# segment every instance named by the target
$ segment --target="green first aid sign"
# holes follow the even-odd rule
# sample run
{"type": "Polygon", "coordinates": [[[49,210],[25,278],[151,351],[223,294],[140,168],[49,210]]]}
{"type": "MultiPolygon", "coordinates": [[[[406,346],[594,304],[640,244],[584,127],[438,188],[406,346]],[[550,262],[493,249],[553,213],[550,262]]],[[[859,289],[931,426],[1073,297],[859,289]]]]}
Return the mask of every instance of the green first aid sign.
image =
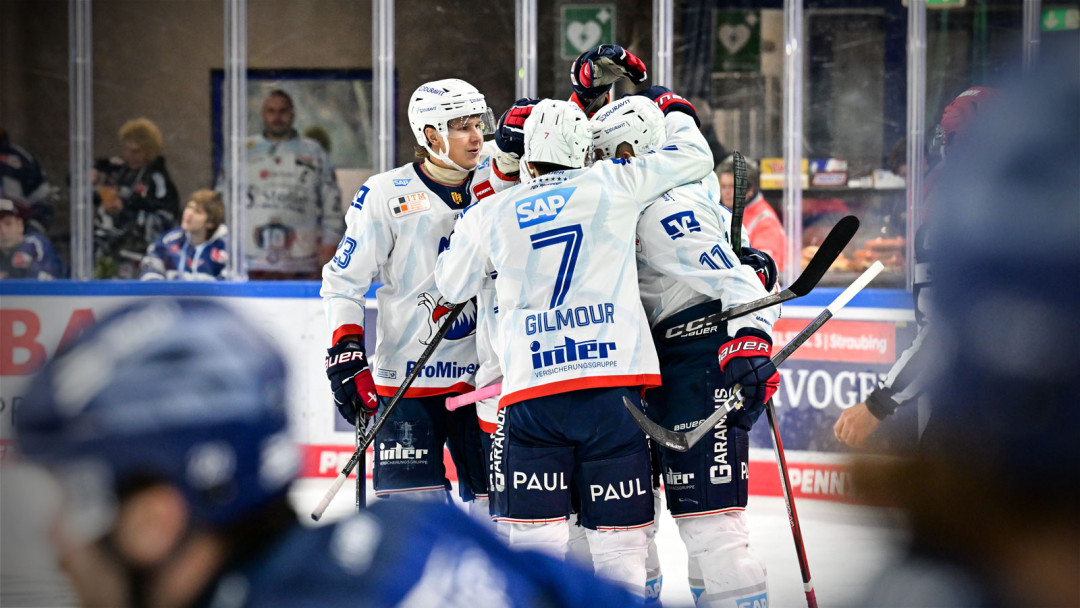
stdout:
{"type": "Polygon", "coordinates": [[[761,68],[760,48],[761,40],[760,15],[757,10],[722,10],[717,12],[715,32],[716,38],[714,62],[714,72],[759,72],[761,68]]]}
{"type": "Polygon", "coordinates": [[[589,5],[564,5],[561,10],[561,54],[564,59],[575,59],[582,53],[601,44],[614,44],[615,4],[591,4],[589,5]]]}

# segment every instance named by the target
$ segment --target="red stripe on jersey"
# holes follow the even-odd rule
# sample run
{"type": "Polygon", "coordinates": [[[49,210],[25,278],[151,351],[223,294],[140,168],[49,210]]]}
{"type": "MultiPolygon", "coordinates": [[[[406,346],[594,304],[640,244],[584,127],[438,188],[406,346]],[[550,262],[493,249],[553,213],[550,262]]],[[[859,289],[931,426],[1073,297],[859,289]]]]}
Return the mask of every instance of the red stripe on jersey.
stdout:
{"type": "Polygon", "coordinates": [[[500,409],[514,403],[536,398],[574,391],[595,388],[630,387],[641,386],[645,388],[660,387],[662,378],[657,374],[633,374],[632,375],[600,376],[580,378],[564,380],[531,387],[505,394],[499,400],[500,409]]]}
{"type": "MultiPolygon", "coordinates": [[[[452,386],[446,387],[410,387],[403,396],[405,398],[415,398],[432,396],[453,393],[464,393],[474,390],[475,387],[465,382],[460,382],[452,386]]],[[[383,397],[393,397],[396,393],[399,387],[393,386],[376,385],[376,389],[379,395],[383,397]]]]}
{"type": "Polygon", "coordinates": [[[361,341],[364,334],[364,330],[362,326],[354,324],[346,324],[341,326],[333,332],[331,346],[336,345],[343,336],[357,334],[361,335],[361,341]]]}

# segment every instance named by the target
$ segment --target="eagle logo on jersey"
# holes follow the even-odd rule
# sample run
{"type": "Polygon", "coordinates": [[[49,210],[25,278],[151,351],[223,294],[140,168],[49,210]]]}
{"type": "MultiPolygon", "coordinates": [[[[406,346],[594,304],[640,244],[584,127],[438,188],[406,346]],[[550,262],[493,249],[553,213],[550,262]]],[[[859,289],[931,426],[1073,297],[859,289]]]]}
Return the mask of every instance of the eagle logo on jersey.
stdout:
{"type": "MultiPolygon", "coordinates": [[[[434,336],[439,330],[445,321],[448,314],[452,309],[449,302],[440,296],[436,298],[426,291],[418,295],[418,306],[426,309],[426,315],[428,330],[426,336],[421,338],[420,342],[425,345],[429,344],[434,336]]],[[[470,300],[445,335],[444,340],[458,340],[475,334],[477,313],[475,301],[470,300]]]]}

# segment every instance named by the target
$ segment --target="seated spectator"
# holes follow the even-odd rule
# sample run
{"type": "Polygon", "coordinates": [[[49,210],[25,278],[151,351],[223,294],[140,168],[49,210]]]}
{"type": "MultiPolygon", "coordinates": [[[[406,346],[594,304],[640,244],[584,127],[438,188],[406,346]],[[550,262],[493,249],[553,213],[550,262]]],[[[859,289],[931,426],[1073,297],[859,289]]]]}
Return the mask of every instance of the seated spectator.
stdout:
{"type": "Polygon", "coordinates": [[[29,214],[24,218],[29,232],[37,232],[44,235],[48,232],[54,212],[56,189],[49,184],[44,172],[35,157],[22,147],[11,143],[8,132],[0,126],[0,197],[26,202],[30,209],[29,214]]]}
{"type": "Polygon", "coordinates": [[[192,194],[183,211],[180,227],[168,231],[151,245],[141,263],[141,280],[176,280],[203,281],[224,279],[227,257],[227,228],[224,224],[225,210],[221,195],[215,191],[203,189],[192,194]]]}
{"type": "Polygon", "coordinates": [[[99,159],[95,164],[94,184],[98,186],[94,221],[95,241],[95,265],[94,274],[96,278],[136,278],[140,262],[148,247],[164,232],[174,226],[179,210],[179,198],[177,190],[168,174],[162,154],[163,144],[162,134],[155,124],[146,118],[138,118],[124,124],[119,132],[123,152],[121,158],[99,159]]]}
{"type": "MultiPolygon", "coordinates": [[[[783,272],[785,267],[786,253],[786,238],[782,224],[776,212],[763,196],[758,188],[760,169],[754,161],[747,159],[747,178],[746,205],[744,209],[743,225],[752,247],[766,253],[775,261],[778,271],[783,272]]],[[[721,187],[721,201],[724,206],[731,210],[734,194],[734,156],[728,156],[716,166],[715,171],[721,187]]]]}
{"type": "Polygon", "coordinates": [[[42,234],[26,230],[24,219],[30,212],[27,206],[17,204],[10,199],[0,197],[0,279],[11,278],[48,280],[64,275],[64,264],[56,254],[50,241],[42,234]]]}

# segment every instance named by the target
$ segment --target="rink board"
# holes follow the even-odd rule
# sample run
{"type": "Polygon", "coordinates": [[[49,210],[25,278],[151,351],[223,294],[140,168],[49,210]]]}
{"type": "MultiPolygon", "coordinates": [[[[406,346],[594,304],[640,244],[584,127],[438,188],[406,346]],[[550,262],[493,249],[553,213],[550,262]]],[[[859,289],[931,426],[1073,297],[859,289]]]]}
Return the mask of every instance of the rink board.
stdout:
{"type": "MultiPolygon", "coordinates": [[[[211,297],[236,309],[279,345],[290,367],[290,405],[296,436],[303,448],[303,477],[334,477],[352,453],[353,428],[341,420],[333,404],[322,363],[327,345],[328,329],[316,282],[187,283],[122,281],[96,282],[60,281],[51,282],[0,281],[0,456],[11,446],[12,425],[32,370],[54,355],[58,347],[77,336],[81,328],[124,303],[146,297],[211,297]]],[[[791,485],[798,497],[850,501],[851,488],[845,464],[847,451],[833,438],[832,427],[842,410],[863,400],[915,335],[909,294],[890,290],[870,290],[863,293],[817,333],[781,367],[782,384],[774,400],[788,460],[791,485]]],[[[768,426],[763,415],[751,434],[751,494],[776,496],[781,493],[768,426]]],[[[838,290],[819,289],[793,306],[786,306],[775,332],[777,346],[787,342],[830,302],[838,290]]],[[[879,448],[908,446],[914,442],[914,413],[902,411],[883,424],[876,443],[879,448]]],[[[375,305],[371,297],[366,327],[374,328],[375,305]]],[[[370,329],[366,337],[372,350],[375,331],[370,329]]]]}

